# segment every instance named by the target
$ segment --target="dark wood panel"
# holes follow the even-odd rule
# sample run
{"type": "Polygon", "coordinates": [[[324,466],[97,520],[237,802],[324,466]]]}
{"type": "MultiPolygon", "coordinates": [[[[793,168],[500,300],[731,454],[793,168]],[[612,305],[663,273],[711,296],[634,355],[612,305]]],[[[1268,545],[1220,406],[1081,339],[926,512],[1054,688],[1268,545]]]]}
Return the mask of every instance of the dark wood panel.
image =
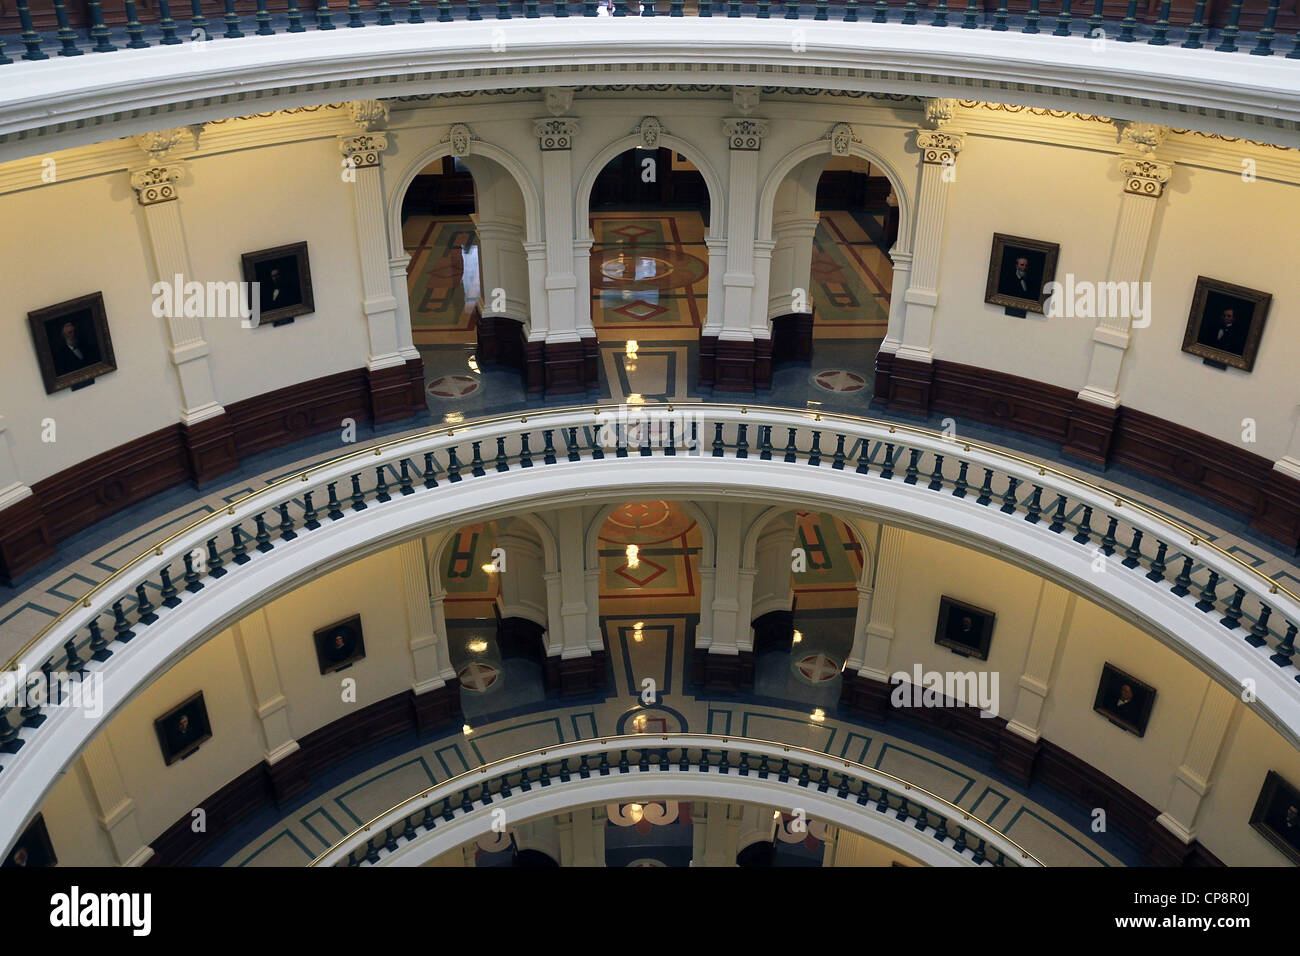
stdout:
{"type": "Polygon", "coordinates": [[[359,423],[371,419],[369,385],[366,369],[356,369],[327,376],[227,405],[227,409],[240,458],[246,457],[333,429],[342,429],[342,419],[350,418],[359,423]]]}
{"type": "Polygon", "coordinates": [[[930,410],[934,412],[949,412],[1061,443],[1065,443],[1077,392],[1024,378],[1003,374],[972,366],[935,361],[930,410]]]}

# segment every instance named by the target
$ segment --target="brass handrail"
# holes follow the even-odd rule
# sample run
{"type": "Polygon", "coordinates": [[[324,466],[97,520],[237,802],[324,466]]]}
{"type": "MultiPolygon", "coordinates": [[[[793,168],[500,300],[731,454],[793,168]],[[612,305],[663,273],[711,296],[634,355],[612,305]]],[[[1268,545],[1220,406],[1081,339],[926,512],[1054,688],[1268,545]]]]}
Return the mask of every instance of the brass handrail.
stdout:
{"type": "MultiPolygon", "coordinates": [[[[1263,572],[1173,519],[1110,489],[1047,464],[977,441],[960,440],[931,429],[879,419],[836,413],[776,406],[712,402],[686,404],[687,409],[738,409],[743,414],[754,412],[804,416],[814,421],[832,420],[859,426],[885,428],[891,433],[901,432],[989,453],[1038,471],[1040,475],[1052,474],[1114,499],[1116,507],[1125,507],[1143,513],[1186,537],[1191,547],[1204,546],[1262,581],[1272,594],[1283,594],[1300,603],[1300,596],[1263,572]]],[[[226,505],[225,512],[232,515],[237,507],[290,483],[306,481],[312,471],[333,467],[354,459],[380,456],[385,449],[437,436],[444,430],[449,438],[462,431],[478,429],[514,419],[526,424],[532,418],[547,418],[591,411],[598,417],[603,413],[614,412],[626,405],[594,405],[588,404],[490,416],[463,423],[443,424],[399,438],[361,447],[355,451],[316,463],[249,493],[226,505]]],[[[19,659],[80,606],[88,609],[93,597],[146,558],[160,555],[164,546],[222,514],[219,509],[192,522],[155,543],[97,584],[51,621],[9,658],[2,670],[15,670],[19,659]]],[[[661,405],[634,406],[645,409],[663,407],[674,410],[672,402],[661,405]]]]}
{"type": "MultiPolygon", "coordinates": [[[[311,861],[307,867],[316,867],[326,858],[374,827],[384,818],[428,797],[433,791],[470,778],[491,777],[493,768],[545,755],[556,749],[581,747],[585,745],[622,748],[623,743],[637,744],[625,749],[644,749],[648,742],[657,738],[662,741],[686,738],[700,743],[701,748],[710,743],[715,746],[728,745],[732,747],[757,745],[776,748],[838,763],[844,767],[866,772],[858,777],[866,782],[869,777],[882,778],[904,790],[922,794],[943,805],[966,821],[973,819],[971,813],[932,792],[879,769],[809,748],[782,742],[753,738],[693,733],[675,733],[658,735],[633,734],[591,738],[566,743],[554,744],[494,761],[453,776],[424,789],[376,815],[341,838],[311,861]]],[[[1022,857],[1042,866],[1042,861],[988,822],[976,819],[980,824],[995,833],[1018,851],[1022,857]]],[[[453,792],[464,787],[452,787],[453,792]]],[[[669,744],[667,750],[677,745],[669,744]]]]}

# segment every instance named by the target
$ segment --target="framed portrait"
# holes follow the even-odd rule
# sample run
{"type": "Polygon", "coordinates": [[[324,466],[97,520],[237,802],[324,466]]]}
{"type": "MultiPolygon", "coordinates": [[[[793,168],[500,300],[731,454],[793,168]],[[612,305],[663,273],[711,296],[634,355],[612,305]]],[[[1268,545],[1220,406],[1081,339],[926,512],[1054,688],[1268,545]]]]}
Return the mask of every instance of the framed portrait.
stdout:
{"type": "Polygon", "coordinates": [[[1140,737],[1144,736],[1157,691],[1149,685],[1120,670],[1108,662],[1104,665],[1094,704],[1094,710],[1118,726],[1140,737]]]}
{"type": "Polygon", "coordinates": [[[289,323],[297,316],[311,313],[315,310],[307,242],[299,242],[241,255],[244,279],[248,285],[250,297],[255,297],[255,301],[249,303],[249,309],[258,311],[255,325],[267,324],[280,325],[289,323]]]}
{"type": "Polygon", "coordinates": [[[169,766],[192,755],[203,743],[211,738],[211,729],[202,691],[200,691],[155,720],[155,728],[165,762],[169,766]]]}
{"type": "Polygon", "coordinates": [[[361,619],[358,614],[316,631],[313,636],[321,675],[344,669],[365,658],[365,650],[361,619]]]}
{"type": "Polygon", "coordinates": [[[1044,290],[1048,283],[1054,281],[1060,244],[997,233],[993,238],[985,295],[985,303],[1000,305],[1022,317],[1028,312],[1043,313],[1046,296],[1044,290]]]}
{"type": "Polygon", "coordinates": [[[1185,353],[1195,355],[1220,368],[1230,366],[1248,372],[1253,370],[1272,295],[1198,275],[1182,349],[1185,353]]]}
{"type": "Polygon", "coordinates": [[[1300,791],[1289,783],[1275,771],[1268,771],[1250,820],[1251,825],[1295,864],[1300,864],[1300,791]]]}
{"type": "Polygon", "coordinates": [[[991,611],[942,596],[936,629],[935,642],[963,656],[987,660],[996,615],[991,611]]]}
{"type": "Polygon", "coordinates": [[[48,395],[64,389],[77,389],[91,384],[96,378],[117,369],[107,322],[102,293],[98,292],[31,312],[28,317],[45,389],[48,395]]]}
{"type": "Polygon", "coordinates": [[[4,859],[3,867],[52,867],[58,863],[42,815],[38,813],[19,838],[4,859]]]}

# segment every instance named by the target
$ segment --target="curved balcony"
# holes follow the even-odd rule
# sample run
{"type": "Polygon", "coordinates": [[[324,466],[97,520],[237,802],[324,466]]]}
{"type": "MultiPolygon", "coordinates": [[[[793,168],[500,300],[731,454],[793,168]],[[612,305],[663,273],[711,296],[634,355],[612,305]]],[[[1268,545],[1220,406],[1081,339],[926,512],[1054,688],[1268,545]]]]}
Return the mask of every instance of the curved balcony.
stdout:
{"type": "Polygon", "coordinates": [[[7,158],[96,141],[105,122],[121,136],[157,128],[161,114],[172,125],[200,123],[261,110],[364,98],[456,90],[587,83],[604,73],[608,82],[653,84],[690,73],[707,73],[709,83],[865,90],[911,95],[961,97],[1121,116],[1298,146],[1300,17],[1281,0],[1184,5],[1096,0],[1076,11],[1069,0],[1045,6],[1038,0],[953,6],[945,2],[809,3],[634,3],[488,3],[390,4],[385,0],[301,9],[296,0],[175,4],[126,1],[109,14],[97,0],[71,11],[62,1],[44,9],[20,0],[0,23],[0,67],[11,82],[0,96],[0,133],[7,158]],[[635,15],[641,21],[633,31],[617,20],[635,15]]]}
{"type": "MultiPolygon", "coordinates": [[[[12,691],[24,670],[102,672],[106,717],[159,674],[245,611],[317,575],[442,523],[530,511],[546,503],[580,500],[595,503],[670,485],[689,497],[744,495],[753,500],[797,504],[814,502],[923,531],[1021,564],[1128,618],[1235,692],[1250,681],[1252,707],[1294,746],[1300,746],[1300,689],[1292,660],[1300,609],[1296,595],[1177,523],[1116,493],[1034,461],[927,430],[853,417],[740,405],[656,406],[637,424],[608,407],[567,408],[434,429],[295,472],[174,534],[142,553],[53,622],[12,658],[0,680],[0,691],[12,691]]],[[[0,711],[1,799],[12,810],[0,824],[0,842],[11,843],[17,828],[98,726],[67,709],[32,706],[16,716],[0,711]]]]}
{"type": "Polygon", "coordinates": [[[627,735],[564,744],[486,764],[423,791],[356,828],[308,865],[318,866],[420,865],[491,831],[501,810],[518,822],[581,804],[602,803],[655,794],[682,798],[746,800],[805,809],[821,819],[885,842],[930,865],[966,865],[1000,867],[1039,867],[1042,863],[1011,839],[950,802],[887,773],[809,749],[767,741],[699,734],[627,735]]]}

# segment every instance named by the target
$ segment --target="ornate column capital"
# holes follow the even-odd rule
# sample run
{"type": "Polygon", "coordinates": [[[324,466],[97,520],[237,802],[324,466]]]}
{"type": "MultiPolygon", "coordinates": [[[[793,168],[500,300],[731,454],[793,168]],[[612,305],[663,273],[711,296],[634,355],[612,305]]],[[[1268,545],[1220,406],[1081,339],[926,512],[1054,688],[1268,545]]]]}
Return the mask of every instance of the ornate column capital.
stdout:
{"type": "Polygon", "coordinates": [[[1157,198],[1162,194],[1164,186],[1172,176],[1173,164],[1161,162],[1150,159],[1122,159],[1119,165],[1125,179],[1124,192],[1157,198]]]}
{"type": "Polygon", "coordinates": [[[657,149],[660,137],[665,131],[663,125],[656,116],[646,116],[640,122],[637,129],[637,133],[641,140],[641,148],[648,149],[657,149]]]}
{"type": "Polygon", "coordinates": [[[153,164],[130,171],[130,186],[136,191],[139,204],[146,206],[177,199],[178,195],[174,184],[181,179],[185,169],[184,165],[179,163],[165,164],[153,164]]]}
{"type": "Polygon", "coordinates": [[[829,142],[831,154],[837,156],[849,156],[851,144],[858,140],[850,124],[841,122],[833,125],[825,137],[829,142]]]}
{"type": "Polygon", "coordinates": [[[763,137],[768,134],[770,126],[767,120],[743,117],[741,118],[724,118],[723,123],[723,130],[728,142],[728,149],[733,150],[756,151],[761,149],[763,137]]]}
{"type": "Polygon", "coordinates": [[[338,137],[341,154],[348,158],[350,168],[360,168],[377,167],[381,164],[382,154],[388,147],[387,134],[370,132],[353,135],[344,135],[338,137]]]}
{"type": "Polygon", "coordinates": [[[386,128],[389,117],[389,107],[386,101],[375,99],[354,101],[348,103],[348,111],[352,122],[363,132],[373,132],[386,128]]]}
{"type": "Polygon", "coordinates": [[[538,138],[541,151],[571,150],[573,137],[579,132],[579,125],[576,119],[568,117],[554,117],[547,119],[538,119],[534,121],[534,133],[538,138]]]}
{"type": "Polygon", "coordinates": [[[1118,142],[1129,153],[1149,158],[1153,157],[1155,152],[1163,143],[1169,131],[1167,127],[1149,123],[1120,120],[1115,120],[1118,142]]]}
{"type": "Polygon", "coordinates": [[[921,150],[923,162],[927,164],[950,165],[955,163],[957,155],[964,146],[964,136],[960,134],[942,132],[930,130],[918,130],[916,136],[916,145],[921,150]]]}

